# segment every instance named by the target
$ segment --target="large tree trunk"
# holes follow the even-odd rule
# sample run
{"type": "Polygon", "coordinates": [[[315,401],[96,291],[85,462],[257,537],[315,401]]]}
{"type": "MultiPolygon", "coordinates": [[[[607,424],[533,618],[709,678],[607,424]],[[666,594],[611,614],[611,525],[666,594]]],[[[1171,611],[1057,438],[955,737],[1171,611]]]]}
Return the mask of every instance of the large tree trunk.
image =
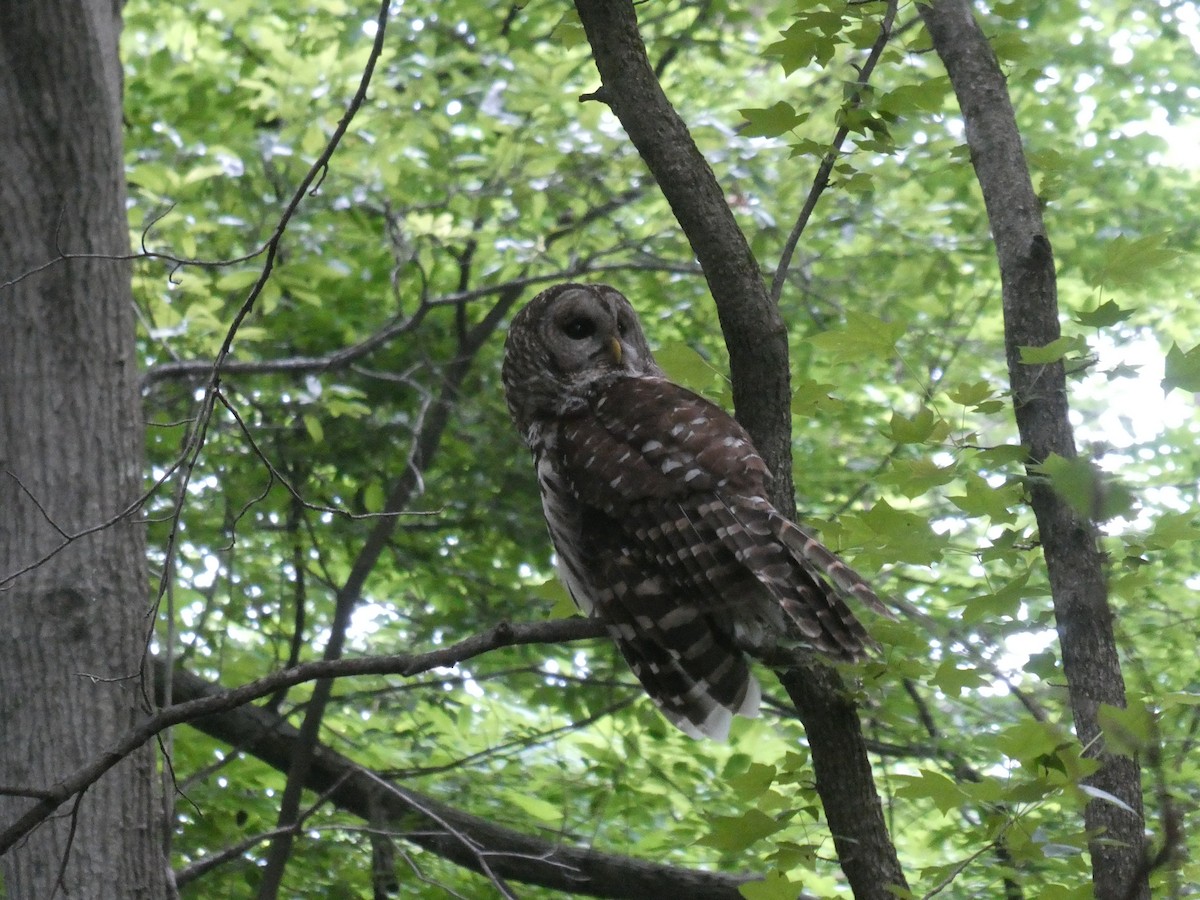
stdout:
{"type": "MultiPolygon", "coordinates": [[[[0,397],[0,580],[0,675],[0,818],[9,823],[31,804],[20,792],[35,792],[59,779],[128,729],[138,714],[142,686],[137,676],[147,627],[147,583],[143,528],[128,517],[96,529],[133,503],[142,487],[143,457],[129,263],[102,257],[129,253],[121,132],[120,5],[112,0],[0,0],[0,397]],[[20,278],[64,253],[67,258],[20,278]]],[[[11,898],[161,898],[169,894],[152,746],[148,745],[114,768],[73,807],[67,806],[3,858],[4,891],[11,898]]]]}

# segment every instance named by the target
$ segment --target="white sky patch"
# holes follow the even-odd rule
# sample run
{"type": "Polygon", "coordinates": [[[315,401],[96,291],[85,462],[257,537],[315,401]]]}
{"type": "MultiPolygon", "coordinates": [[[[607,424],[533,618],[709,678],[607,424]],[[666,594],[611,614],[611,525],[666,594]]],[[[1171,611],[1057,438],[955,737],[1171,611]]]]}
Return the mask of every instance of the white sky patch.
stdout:
{"type": "MultiPolygon", "coordinates": [[[[996,668],[1019,682],[1028,678],[1023,671],[1032,656],[1056,645],[1057,635],[1053,628],[1037,632],[1026,632],[1012,635],[1004,640],[1002,652],[995,659],[996,668]]],[[[1002,681],[994,680],[979,687],[976,691],[983,696],[1007,696],[1010,692],[1008,686],[1002,681]]]]}
{"type": "Polygon", "coordinates": [[[214,555],[209,554],[203,557],[203,561],[204,572],[196,573],[192,579],[192,583],[195,588],[202,590],[210,588],[215,582],[220,570],[220,560],[214,555]]]}
{"type": "Polygon", "coordinates": [[[362,604],[353,611],[346,633],[349,640],[357,647],[364,647],[368,640],[380,627],[380,623],[388,614],[388,609],[380,604],[372,602],[362,604]]]}
{"type": "Polygon", "coordinates": [[[464,676],[462,684],[464,691],[469,695],[476,698],[481,698],[485,696],[485,692],[481,685],[468,674],[464,676]]]}
{"type": "Polygon", "coordinates": [[[1151,442],[1168,430],[1182,427],[1195,418],[1196,405],[1192,395],[1177,389],[1165,395],[1161,383],[1165,374],[1165,351],[1153,335],[1146,331],[1118,344],[1103,333],[1089,341],[1099,360],[1092,373],[1073,391],[1085,404],[1098,410],[1076,422],[1076,438],[1080,446],[1093,441],[1121,449],[1151,442]],[[1120,365],[1137,368],[1137,376],[1108,379],[1104,373],[1120,365]]]}

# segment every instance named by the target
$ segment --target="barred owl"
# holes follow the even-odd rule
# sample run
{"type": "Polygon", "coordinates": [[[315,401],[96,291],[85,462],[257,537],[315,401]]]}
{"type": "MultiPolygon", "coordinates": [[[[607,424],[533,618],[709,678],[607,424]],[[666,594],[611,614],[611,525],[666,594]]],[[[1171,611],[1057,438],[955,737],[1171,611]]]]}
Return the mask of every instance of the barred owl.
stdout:
{"type": "Polygon", "coordinates": [[[668,380],[652,356],[633,307],[623,295],[609,286],[567,283],[543,291],[516,315],[507,338],[502,376],[510,413],[534,458],[545,517],[556,553],[559,575],[581,611],[600,617],[639,681],[667,719],[690,736],[726,739],[733,715],[756,716],[762,694],[745,655],[777,657],[806,646],[843,661],[860,658],[872,642],[842,599],[849,596],[886,613],[868,584],[807,532],[779,513],[767,498],[768,470],[743,428],[719,407],[668,380]]]}

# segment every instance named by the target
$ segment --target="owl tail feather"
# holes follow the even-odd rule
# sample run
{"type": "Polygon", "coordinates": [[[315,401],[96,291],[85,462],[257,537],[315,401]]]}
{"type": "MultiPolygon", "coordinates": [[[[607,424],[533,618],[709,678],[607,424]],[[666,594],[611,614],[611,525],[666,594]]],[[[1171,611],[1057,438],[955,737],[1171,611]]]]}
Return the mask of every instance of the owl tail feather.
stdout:
{"type": "Polygon", "coordinates": [[[780,601],[785,610],[817,648],[835,657],[850,660],[858,659],[877,646],[844,600],[852,598],[872,610],[889,618],[894,618],[865,580],[806,530],[775,512],[771,517],[772,532],[787,549],[799,571],[791,580],[790,590],[778,591],[775,586],[764,581],[780,601]]]}
{"type": "Polygon", "coordinates": [[[874,611],[889,618],[894,618],[894,614],[885,606],[864,578],[852,569],[804,528],[778,515],[778,537],[795,553],[825,576],[843,596],[852,597],[874,611]]]}
{"type": "Polygon", "coordinates": [[[686,734],[695,739],[707,738],[721,742],[727,740],[733,717],[737,715],[752,718],[758,715],[762,690],[741,653],[724,648],[720,650],[720,662],[715,666],[704,650],[686,656],[666,649],[647,632],[636,632],[629,625],[609,624],[609,632],[633,672],[664,717],[686,734]]]}

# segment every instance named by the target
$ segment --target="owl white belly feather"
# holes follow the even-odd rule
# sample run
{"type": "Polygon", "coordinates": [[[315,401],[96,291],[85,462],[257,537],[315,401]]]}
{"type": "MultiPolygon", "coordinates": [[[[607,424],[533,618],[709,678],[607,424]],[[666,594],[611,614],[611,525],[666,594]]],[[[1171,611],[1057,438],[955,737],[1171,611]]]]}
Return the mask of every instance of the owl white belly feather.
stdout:
{"type": "Polygon", "coordinates": [[[545,450],[536,453],[536,468],[544,515],[555,550],[558,575],[578,608],[588,616],[593,614],[595,604],[583,575],[588,569],[586,562],[578,551],[580,542],[582,514],[565,481],[552,465],[545,450]]]}

